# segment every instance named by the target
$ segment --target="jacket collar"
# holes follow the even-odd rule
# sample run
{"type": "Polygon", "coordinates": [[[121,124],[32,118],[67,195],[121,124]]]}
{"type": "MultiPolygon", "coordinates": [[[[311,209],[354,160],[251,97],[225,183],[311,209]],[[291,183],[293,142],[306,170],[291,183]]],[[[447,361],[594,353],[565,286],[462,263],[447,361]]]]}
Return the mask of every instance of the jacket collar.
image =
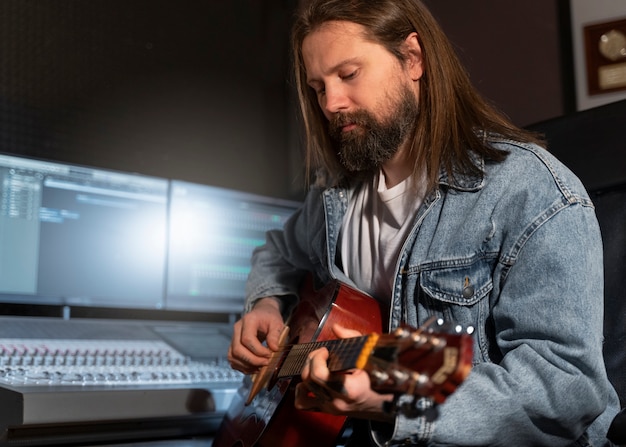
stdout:
{"type": "Polygon", "coordinates": [[[453,177],[449,175],[447,171],[443,168],[441,168],[439,180],[439,184],[459,191],[474,192],[483,188],[485,179],[485,162],[484,158],[475,154],[471,155],[475,166],[479,169],[480,174],[476,175],[466,174],[458,172],[454,173],[453,177]]]}

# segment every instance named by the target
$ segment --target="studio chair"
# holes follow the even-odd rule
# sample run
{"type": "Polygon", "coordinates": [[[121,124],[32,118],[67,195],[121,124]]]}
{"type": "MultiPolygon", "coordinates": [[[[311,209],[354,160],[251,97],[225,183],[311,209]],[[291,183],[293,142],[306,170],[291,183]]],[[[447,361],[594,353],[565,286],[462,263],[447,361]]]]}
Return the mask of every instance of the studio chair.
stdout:
{"type": "Polygon", "coordinates": [[[626,167],[626,99],[617,102],[531,125],[529,129],[543,133],[548,143],[548,150],[575,172],[585,185],[594,203],[602,234],[604,247],[605,296],[604,342],[604,353],[607,372],[620,397],[623,410],[613,422],[608,436],[617,444],[626,444],[626,167]]]}

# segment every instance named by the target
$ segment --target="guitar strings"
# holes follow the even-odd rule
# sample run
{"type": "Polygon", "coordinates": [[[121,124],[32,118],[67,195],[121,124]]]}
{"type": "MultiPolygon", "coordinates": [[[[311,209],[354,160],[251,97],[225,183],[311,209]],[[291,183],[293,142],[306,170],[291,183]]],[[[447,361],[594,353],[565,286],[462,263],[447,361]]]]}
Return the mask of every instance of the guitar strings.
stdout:
{"type": "Polygon", "coordinates": [[[278,351],[272,352],[272,360],[275,361],[285,353],[287,353],[280,368],[278,375],[280,377],[291,376],[300,374],[311,352],[321,347],[325,347],[330,351],[329,364],[330,371],[339,371],[354,368],[363,348],[369,337],[368,335],[354,338],[312,342],[301,344],[289,344],[284,346],[278,351]]]}
{"type": "Polygon", "coordinates": [[[317,349],[321,347],[325,347],[324,345],[328,344],[343,343],[348,343],[352,341],[360,341],[364,340],[368,338],[368,335],[358,337],[339,339],[335,339],[322,341],[318,341],[302,343],[290,343],[282,345],[277,351],[272,351],[272,353],[281,353],[289,351],[294,347],[301,346],[315,346],[312,350],[317,349]]]}

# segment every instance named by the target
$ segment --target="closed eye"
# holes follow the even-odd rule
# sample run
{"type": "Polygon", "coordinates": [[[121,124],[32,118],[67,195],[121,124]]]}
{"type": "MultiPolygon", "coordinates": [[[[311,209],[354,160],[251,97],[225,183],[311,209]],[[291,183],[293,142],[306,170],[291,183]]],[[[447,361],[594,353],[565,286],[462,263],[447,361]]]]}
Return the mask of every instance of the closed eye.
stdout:
{"type": "Polygon", "coordinates": [[[319,97],[319,95],[324,93],[325,91],[325,87],[323,83],[321,82],[315,81],[311,81],[310,83],[309,81],[309,86],[319,97]]]}
{"type": "Polygon", "coordinates": [[[339,78],[342,80],[350,80],[356,77],[358,73],[358,70],[357,70],[345,75],[339,75],[339,78]]]}
{"type": "Polygon", "coordinates": [[[316,96],[319,98],[324,95],[325,95],[325,88],[322,87],[322,88],[313,89],[316,96]]]}

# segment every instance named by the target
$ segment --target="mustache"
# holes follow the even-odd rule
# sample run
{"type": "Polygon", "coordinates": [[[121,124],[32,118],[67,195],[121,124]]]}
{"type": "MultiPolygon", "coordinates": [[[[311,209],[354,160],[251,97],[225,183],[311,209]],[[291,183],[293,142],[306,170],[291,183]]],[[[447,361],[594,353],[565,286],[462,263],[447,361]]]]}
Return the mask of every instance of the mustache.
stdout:
{"type": "Polygon", "coordinates": [[[365,129],[372,127],[370,125],[372,118],[366,111],[356,111],[337,114],[330,119],[328,124],[330,133],[333,138],[341,138],[342,128],[347,125],[354,124],[365,129]]]}

